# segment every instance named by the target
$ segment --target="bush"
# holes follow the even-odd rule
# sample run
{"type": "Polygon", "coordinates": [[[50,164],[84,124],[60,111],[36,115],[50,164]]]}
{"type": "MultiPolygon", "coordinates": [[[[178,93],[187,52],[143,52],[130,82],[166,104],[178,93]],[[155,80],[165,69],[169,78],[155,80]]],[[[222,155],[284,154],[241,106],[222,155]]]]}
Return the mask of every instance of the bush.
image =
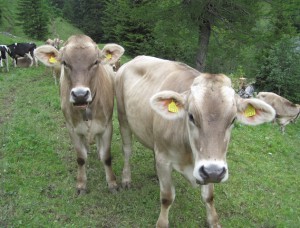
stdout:
{"type": "Polygon", "coordinates": [[[261,64],[259,69],[258,69],[255,86],[261,91],[267,91],[276,93],[298,104],[300,100],[300,64],[299,66],[300,58],[300,50],[299,46],[300,42],[300,39],[292,39],[288,37],[284,37],[273,46],[273,47],[263,50],[263,52],[259,59],[261,64]]]}

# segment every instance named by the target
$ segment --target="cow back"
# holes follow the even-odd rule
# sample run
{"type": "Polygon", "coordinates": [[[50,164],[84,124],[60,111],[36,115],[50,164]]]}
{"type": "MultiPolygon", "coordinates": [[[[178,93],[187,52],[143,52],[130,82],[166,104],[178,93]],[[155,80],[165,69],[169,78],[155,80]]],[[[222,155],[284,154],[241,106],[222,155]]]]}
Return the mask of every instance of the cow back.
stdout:
{"type": "Polygon", "coordinates": [[[129,115],[128,119],[131,129],[143,144],[152,149],[154,146],[154,136],[155,132],[153,130],[155,127],[155,130],[162,129],[169,130],[169,136],[174,128],[178,130],[183,127],[183,123],[175,122],[179,125],[174,127],[174,123],[162,120],[161,117],[154,112],[149,105],[150,99],[157,92],[165,90],[171,90],[181,93],[188,90],[196,76],[200,74],[199,72],[182,63],[159,59],[152,57],[140,56],[128,63],[123,65],[117,73],[116,80],[116,91],[117,99],[124,102],[119,102],[120,110],[126,110],[126,113],[129,115]]]}

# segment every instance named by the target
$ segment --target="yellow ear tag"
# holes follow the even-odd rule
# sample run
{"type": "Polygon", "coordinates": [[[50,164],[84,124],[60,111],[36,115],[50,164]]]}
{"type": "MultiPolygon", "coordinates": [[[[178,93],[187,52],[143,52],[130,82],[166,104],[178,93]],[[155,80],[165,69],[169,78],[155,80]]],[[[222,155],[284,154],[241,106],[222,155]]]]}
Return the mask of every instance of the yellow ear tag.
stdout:
{"type": "Polygon", "coordinates": [[[177,113],[178,112],[178,108],[175,102],[172,100],[171,104],[170,102],[168,106],[168,111],[173,113],[177,113]]]}
{"type": "Polygon", "coordinates": [[[112,60],[112,54],[108,53],[107,55],[106,53],[106,59],[110,60],[111,58],[112,60]]]}
{"type": "Polygon", "coordinates": [[[256,111],[254,107],[253,106],[249,104],[246,109],[244,113],[245,116],[247,117],[251,117],[256,115],[256,111]]]}
{"type": "Polygon", "coordinates": [[[52,63],[56,63],[57,61],[55,57],[53,56],[52,55],[49,59],[49,62],[52,63]]]}

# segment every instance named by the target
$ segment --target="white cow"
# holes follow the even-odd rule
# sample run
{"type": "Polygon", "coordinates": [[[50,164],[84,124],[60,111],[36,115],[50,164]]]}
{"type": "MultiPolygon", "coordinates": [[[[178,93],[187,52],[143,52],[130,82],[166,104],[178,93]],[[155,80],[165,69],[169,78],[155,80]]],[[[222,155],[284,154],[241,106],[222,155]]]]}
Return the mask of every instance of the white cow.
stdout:
{"type": "Polygon", "coordinates": [[[141,143],[154,151],[158,178],[160,183],[161,210],[156,227],[168,227],[169,223],[168,216],[169,210],[175,198],[175,189],[172,182],[171,173],[175,169],[186,177],[192,185],[200,184],[202,188],[202,195],[207,211],[207,220],[210,227],[220,227],[219,220],[214,206],[213,197],[214,184],[226,181],[229,175],[226,154],[233,124],[235,120],[248,125],[255,125],[270,121],[275,117],[275,111],[271,106],[258,99],[243,99],[236,95],[231,85],[230,79],[222,74],[203,74],[182,63],[169,61],[147,56],[139,56],[122,66],[117,73],[115,84],[119,120],[125,158],[122,181],[123,187],[129,187],[131,182],[129,159],[131,152],[131,132],[135,134],[141,143]]]}
{"type": "Polygon", "coordinates": [[[284,133],[286,125],[292,122],[294,122],[299,118],[300,112],[300,106],[296,104],[295,104],[283,97],[271,92],[262,92],[258,93],[257,98],[263,100],[274,108],[276,112],[276,120],[280,127],[281,132],[284,133]]]}

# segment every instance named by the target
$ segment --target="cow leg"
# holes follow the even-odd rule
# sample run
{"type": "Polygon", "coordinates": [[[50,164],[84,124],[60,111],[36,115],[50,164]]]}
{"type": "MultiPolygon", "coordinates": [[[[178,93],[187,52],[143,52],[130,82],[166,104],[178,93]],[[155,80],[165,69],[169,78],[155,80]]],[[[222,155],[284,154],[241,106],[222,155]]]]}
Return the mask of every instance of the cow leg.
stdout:
{"type": "Polygon", "coordinates": [[[56,77],[57,79],[56,73],[53,67],[52,70],[52,74],[55,81],[55,85],[57,85],[57,80],[56,77]]]}
{"type": "Polygon", "coordinates": [[[29,60],[30,58],[30,62],[31,62],[29,66],[30,68],[33,64],[33,59],[28,53],[24,54],[26,55],[29,60]]]}
{"type": "Polygon", "coordinates": [[[159,217],[157,221],[156,226],[158,228],[164,228],[169,227],[169,222],[168,218],[169,210],[175,198],[175,189],[173,185],[172,180],[171,174],[172,172],[172,168],[171,164],[164,159],[159,156],[160,155],[156,153],[156,166],[157,174],[159,179],[160,187],[160,194],[161,208],[159,217]]]}
{"type": "Polygon", "coordinates": [[[131,186],[131,176],[130,159],[132,151],[132,135],[127,121],[121,121],[122,124],[120,124],[120,129],[122,137],[122,148],[124,159],[124,165],[122,173],[122,187],[125,188],[129,189],[131,186]]]}
{"type": "Polygon", "coordinates": [[[205,203],[206,207],[207,217],[207,221],[210,228],[217,228],[222,227],[220,226],[218,217],[214,204],[214,194],[213,196],[214,190],[214,185],[212,184],[207,184],[209,185],[205,185],[201,186],[202,194],[202,198],[205,203]]]}
{"type": "Polygon", "coordinates": [[[85,137],[77,134],[73,132],[71,132],[70,135],[72,141],[75,148],[75,150],[77,153],[77,159],[78,167],[77,176],[77,180],[76,187],[78,195],[82,195],[86,193],[86,184],[87,182],[86,167],[87,153],[89,148],[88,147],[85,137]]]}
{"type": "Polygon", "coordinates": [[[9,71],[8,58],[8,56],[5,52],[6,62],[6,69],[8,73],[9,71]]]}
{"type": "Polygon", "coordinates": [[[37,67],[38,66],[38,62],[36,58],[37,57],[35,57],[33,52],[35,51],[33,50],[29,52],[31,53],[30,54],[32,58],[32,66],[33,64],[37,67]]]}
{"type": "Polygon", "coordinates": [[[130,159],[132,151],[132,135],[128,122],[125,112],[125,109],[122,102],[119,100],[123,100],[122,99],[118,97],[122,97],[123,96],[117,93],[120,91],[116,91],[117,98],[118,118],[119,126],[122,139],[122,148],[124,159],[124,164],[122,174],[122,187],[125,188],[130,188],[131,186],[131,176],[130,159]]]}
{"type": "Polygon", "coordinates": [[[285,124],[281,124],[280,126],[280,130],[283,135],[285,132],[285,124]]]}
{"type": "Polygon", "coordinates": [[[107,127],[102,135],[98,135],[96,136],[96,140],[99,157],[103,164],[105,169],[106,179],[109,189],[112,193],[116,191],[118,187],[117,188],[116,178],[113,172],[111,162],[112,164],[111,151],[112,129],[112,123],[107,126],[107,127]]]}

